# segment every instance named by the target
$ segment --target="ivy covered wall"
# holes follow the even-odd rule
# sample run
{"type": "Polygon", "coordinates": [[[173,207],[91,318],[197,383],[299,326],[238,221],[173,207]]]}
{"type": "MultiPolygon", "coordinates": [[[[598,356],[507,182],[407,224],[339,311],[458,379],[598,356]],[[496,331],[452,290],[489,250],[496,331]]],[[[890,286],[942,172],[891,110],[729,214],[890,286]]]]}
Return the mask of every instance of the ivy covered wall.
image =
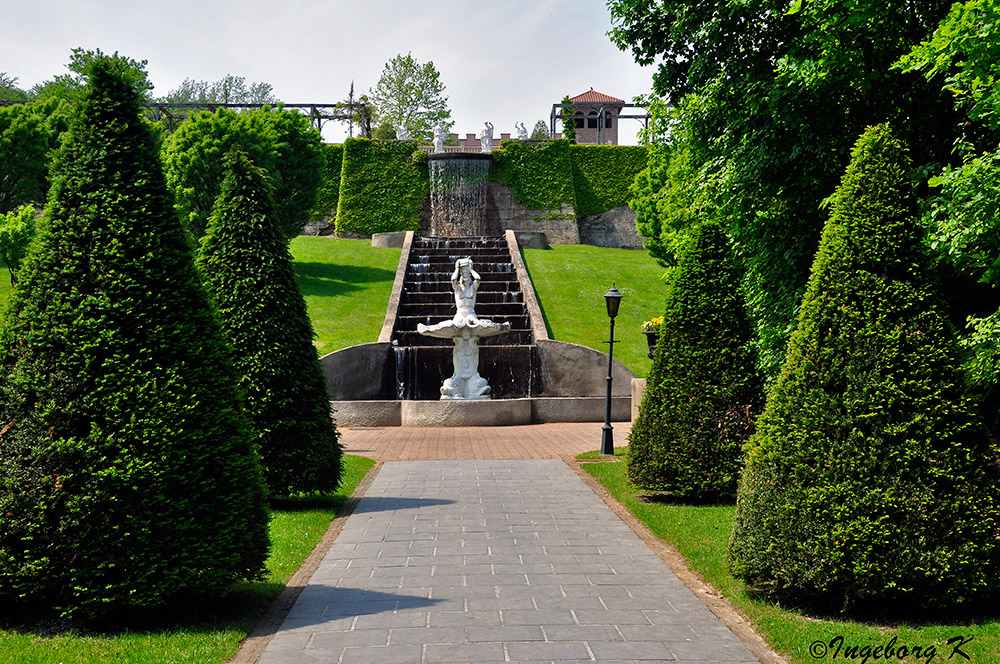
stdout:
{"type": "MultiPolygon", "coordinates": [[[[532,210],[549,210],[560,218],[576,219],[628,205],[628,189],[637,174],[646,166],[647,148],[640,146],[613,146],[575,145],[564,139],[540,142],[503,141],[494,151],[490,179],[510,188],[516,202],[532,210]]],[[[366,139],[348,139],[344,145],[326,145],[327,165],[315,212],[316,217],[322,217],[324,212],[336,208],[336,229],[338,233],[351,232],[364,234],[419,229],[424,202],[429,194],[429,180],[425,154],[418,152],[416,142],[374,141],[366,139]]]]}
{"type": "Polygon", "coordinates": [[[336,221],[337,233],[352,232],[366,234],[419,229],[423,204],[429,193],[429,179],[424,154],[418,152],[416,143],[409,141],[375,141],[359,138],[346,140],[344,144],[339,198],[336,221]]]}
{"type": "Polygon", "coordinates": [[[564,138],[536,144],[529,144],[517,141],[503,141],[498,149],[491,151],[494,160],[490,176],[493,180],[510,187],[517,202],[530,209],[557,209],[566,204],[573,205],[575,201],[573,174],[569,141],[564,138]]]}
{"type": "Polygon", "coordinates": [[[640,146],[573,145],[569,146],[572,167],[573,185],[575,195],[575,207],[578,217],[599,213],[618,207],[627,206],[629,199],[629,188],[638,173],[645,168],[647,160],[647,147],[640,146]]]}
{"type": "Polygon", "coordinates": [[[319,188],[317,192],[317,200],[312,212],[313,218],[335,217],[339,200],[344,148],[343,144],[324,144],[323,149],[326,162],[319,188]]]}

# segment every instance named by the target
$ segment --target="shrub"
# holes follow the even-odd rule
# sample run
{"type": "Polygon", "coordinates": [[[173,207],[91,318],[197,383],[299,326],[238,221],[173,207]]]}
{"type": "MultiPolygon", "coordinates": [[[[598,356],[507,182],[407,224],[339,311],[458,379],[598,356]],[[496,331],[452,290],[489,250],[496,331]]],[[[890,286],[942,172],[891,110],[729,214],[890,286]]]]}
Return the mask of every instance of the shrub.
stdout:
{"type": "Polygon", "coordinates": [[[262,460],[265,478],[273,494],[336,490],[339,481],[341,450],[326,391],[326,383],[312,339],[314,335],[295,274],[289,249],[275,221],[274,205],[265,175],[250,163],[245,154],[236,151],[226,157],[228,170],[197,261],[221,319],[225,335],[233,348],[233,359],[246,400],[246,407],[262,460]]]}
{"type": "Polygon", "coordinates": [[[250,441],[226,345],[195,268],[190,244],[174,213],[152,136],[140,118],[138,94],[108,58],[97,58],[90,72],[90,85],[56,161],[48,206],[14,288],[0,345],[0,595],[43,601],[70,615],[94,615],[122,605],[156,605],[172,595],[196,589],[217,590],[238,579],[259,576],[268,551],[267,516],[259,465],[250,441]]]}
{"type": "Polygon", "coordinates": [[[995,453],[965,394],[954,356],[954,345],[913,219],[914,201],[906,175],[909,163],[903,147],[885,125],[868,129],[855,145],[851,162],[836,193],[785,362],[752,438],[739,491],[730,551],[733,571],[759,592],[774,599],[843,612],[894,612],[965,602],[995,588],[998,521],[998,486],[995,453]]]}
{"type": "Polygon", "coordinates": [[[638,416],[629,435],[628,474],[630,481],[641,488],[662,491],[675,498],[688,501],[732,500],[735,496],[742,447],[753,431],[753,422],[763,403],[761,381],[757,374],[751,327],[738,286],[739,279],[726,235],[717,224],[707,223],[696,230],[689,250],[682,255],[668,296],[652,366],[638,416]]]}
{"type": "Polygon", "coordinates": [[[340,195],[337,212],[336,227],[338,233],[351,232],[367,235],[380,232],[419,230],[424,201],[429,191],[429,178],[426,163],[417,163],[412,156],[418,145],[411,141],[376,141],[358,138],[345,140],[340,195]]]}
{"type": "Polygon", "coordinates": [[[203,236],[215,200],[219,194],[224,174],[221,160],[233,147],[238,147],[248,154],[253,162],[267,172],[275,191],[279,226],[287,239],[295,236],[305,227],[315,203],[325,158],[319,132],[310,126],[308,119],[297,111],[267,107],[242,114],[222,107],[214,113],[205,112],[195,113],[167,138],[163,146],[163,156],[167,180],[175,199],[177,210],[195,238],[203,236]]]}

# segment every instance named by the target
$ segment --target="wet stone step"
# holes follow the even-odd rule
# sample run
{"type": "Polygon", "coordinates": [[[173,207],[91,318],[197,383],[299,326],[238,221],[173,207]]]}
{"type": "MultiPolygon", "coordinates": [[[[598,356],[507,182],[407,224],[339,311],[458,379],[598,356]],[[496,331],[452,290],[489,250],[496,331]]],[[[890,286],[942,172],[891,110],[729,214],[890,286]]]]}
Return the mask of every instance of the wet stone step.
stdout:
{"type": "MultiPolygon", "coordinates": [[[[426,303],[400,302],[399,316],[440,315],[453,315],[456,309],[454,302],[436,302],[426,303]]],[[[475,312],[481,317],[494,319],[498,316],[527,315],[526,306],[522,303],[510,303],[496,302],[492,303],[478,302],[475,312]]]]}
{"type": "MultiPolygon", "coordinates": [[[[402,347],[452,346],[453,342],[449,339],[444,339],[420,335],[415,332],[397,332],[394,338],[397,346],[402,347]]],[[[482,338],[478,341],[480,346],[531,345],[531,332],[527,330],[517,330],[505,334],[482,338]]]]}
{"type": "MultiPolygon", "coordinates": [[[[404,290],[401,297],[401,303],[412,304],[435,304],[446,301],[450,306],[454,306],[454,300],[453,293],[449,291],[431,292],[424,292],[408,291],[404,290]]],[[[523,294],[519,291],[488,291],[480,290],[477,296],[477,307],[495,304],[523,304],[523,294]]]]}

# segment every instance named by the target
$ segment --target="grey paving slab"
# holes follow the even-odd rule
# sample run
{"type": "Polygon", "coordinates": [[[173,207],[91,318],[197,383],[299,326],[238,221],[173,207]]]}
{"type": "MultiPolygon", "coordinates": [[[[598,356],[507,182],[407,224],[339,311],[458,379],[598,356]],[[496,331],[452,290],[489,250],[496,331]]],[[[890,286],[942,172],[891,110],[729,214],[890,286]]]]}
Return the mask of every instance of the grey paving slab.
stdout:
{"type": "Polygon", "coordinates": [[[759,662],[743,644],[564,462],[553,459],[386,462],[259,661],[263,664],[291,662],[415,662],[647,662],[651,661],[751,663],[759,662]]]}

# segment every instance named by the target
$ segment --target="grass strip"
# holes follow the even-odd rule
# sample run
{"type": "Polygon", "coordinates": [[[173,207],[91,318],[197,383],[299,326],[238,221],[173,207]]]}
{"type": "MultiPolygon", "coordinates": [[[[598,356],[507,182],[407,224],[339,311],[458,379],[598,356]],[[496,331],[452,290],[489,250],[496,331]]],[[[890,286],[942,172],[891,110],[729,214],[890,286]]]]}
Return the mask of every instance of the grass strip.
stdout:
{"type": "Polygon", "coordinates": [[[299,236],[292,239],[290,247],[295,263],[295,268],[316,336],[313,342],[321,355],[353,345],[377,341],[384,319],[401,251],[397,248],[372,247],[370,240],[309,236],[299,236]]]}

